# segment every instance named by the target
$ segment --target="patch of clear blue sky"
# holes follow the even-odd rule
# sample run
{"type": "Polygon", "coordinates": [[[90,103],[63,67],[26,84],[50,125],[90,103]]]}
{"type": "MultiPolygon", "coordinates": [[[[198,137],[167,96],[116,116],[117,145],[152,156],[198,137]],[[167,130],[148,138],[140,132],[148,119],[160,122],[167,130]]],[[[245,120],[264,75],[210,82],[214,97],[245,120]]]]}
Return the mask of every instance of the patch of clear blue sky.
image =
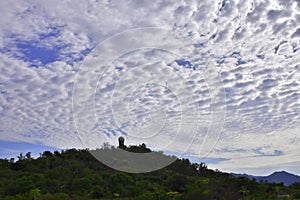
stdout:
{"type": "Polygon", "coordinates": [[[18,49],[21,51],[24,56],[23,55],[23,59],[26,61],[33,62],[41,62],[42,64],[46,64],[59,60],[59,58],[60,48],[50,48],[39,46],[34,43],[28,42],[22,42],[18,44],[17,45],[18,49]]]}
{"type": "Polygon", "coordinates": [[[84,50],[79,53],[80,55],[75,56],[65,50],[63,54],[62,51],[68,48],[68,44],[64,44],[57,39],[60,35],[60,31],[59,27],[57,28],[52,28],[51,32],[44,34],[40,34],[37,39],[25,40],[20,39],[16,36],[12,35],[10,37],[13,42],[8,45],[1,50],[0,51],[4,53],[7,53],[17,58],[31,63],[30,67],[34,67],[41,64],[44,65],[57,61],[65,60],[67,62],[77,62],[83,60],[84,56],[85,56],[93,49],[89,48],[84,50]],[[65,59],[67,57],[70,59],[65,59]]]}
{"type": "Polygon", "coordinates": [[[279,150],[274,150],[274,152],[270,153],[265,153],[262,151],[262,147],[258,148],[253,151],[258,154],[260,155],[258,156],[280,156],[284,154],[283,151],[279,150]]]}
{"type": "Polygon", "coordinates": [[[23,153],[24,156],[27,152],[31,152],[31,155],[34,157],[38,157],[39,155],[39,153],[43,153],[44,151],[48,150],[52,152],[56,150],[60,150],[60,149],[43,145],[44,144],[35,144],[23,142],[15,142],[0,140],[0,158],[8,158],[8,159],[13,157],[15,158],[22,153],[23,153]]]}
{"type": "Polygon", "coordinates": [[[191,62],[184,60],[180,59],[182,60],[175,60],[176,63],[180,66],[182,66],[186,68],[192,68],[192,66],[191,62]]]}
{"type": "Polygon", "coordinates": [[[4,47],[1,51],[1,52],[10,54],[14,57],[18,58],[31,63],[36,63],[47,64],[55,61],[59,59],[61,49],[65,47],[67,45],[53,45],[49,42],[51,41],[55,41],[55,37],[56,39],[59,35],[59,31],[60,32],[58,28],[51,28],[52,31],[48,33],[39,35],[38,38],[29,40],[24,40],[20,39],[17,35],[12,35],[10,36],[11,42],[4,47]]]}

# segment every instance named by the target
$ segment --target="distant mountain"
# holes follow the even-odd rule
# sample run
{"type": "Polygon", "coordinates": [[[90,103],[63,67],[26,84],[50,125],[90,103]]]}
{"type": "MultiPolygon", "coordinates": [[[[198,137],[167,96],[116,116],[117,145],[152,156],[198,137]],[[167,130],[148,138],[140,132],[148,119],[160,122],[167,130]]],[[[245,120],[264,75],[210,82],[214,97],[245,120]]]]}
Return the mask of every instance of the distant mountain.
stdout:
{"type": "Polygon", "coordinates": [[[300,182],[300,176],[295,175],[287,172],[286,171],[282,171],[280,172],[275,172],[268,176],[254,176],[246,174],[239,174],[231,173],[232,176],[237,177],[246,177],[250,179],[256,179],[257,182],[264,181],[266,181],[270,183],[284,183],[285,186],[288,186],[296,182],[300,182]]]}
{"type": "Polygon", "coordinates": [[[290,185],[296,182],[300,182],[300,176],[299,176],[283,171],[279,172],[275,172],[272,174],[268,176],[263,176],[255,180],[260,181],[268,181],[270,183],[274,182],[277,183],[283,182],[286,186],[290,185]]]}
{"type": "Polygon", "coordinates": [[[261,178],[261,176],[256,176],[245,174],[246,173],[242,174],[231,173],[229,174],[235,177],[245,177],[251,180],[252,178],[253,180],[253,178],[257,180],[259,178],[261,178]]]}

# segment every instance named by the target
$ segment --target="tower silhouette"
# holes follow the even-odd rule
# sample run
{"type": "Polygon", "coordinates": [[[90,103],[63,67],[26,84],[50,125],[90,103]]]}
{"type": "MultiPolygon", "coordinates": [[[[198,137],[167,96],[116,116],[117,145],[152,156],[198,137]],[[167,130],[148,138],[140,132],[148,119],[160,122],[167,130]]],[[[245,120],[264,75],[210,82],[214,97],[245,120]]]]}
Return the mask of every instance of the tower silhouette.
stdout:
{"type": "Polygon", "coordinates": [[[119,144],[119,148],[120,148],[124,149],[125,147],[124,143],[125,141],[124,137],[120,136],[118,139],[119,144]]]}

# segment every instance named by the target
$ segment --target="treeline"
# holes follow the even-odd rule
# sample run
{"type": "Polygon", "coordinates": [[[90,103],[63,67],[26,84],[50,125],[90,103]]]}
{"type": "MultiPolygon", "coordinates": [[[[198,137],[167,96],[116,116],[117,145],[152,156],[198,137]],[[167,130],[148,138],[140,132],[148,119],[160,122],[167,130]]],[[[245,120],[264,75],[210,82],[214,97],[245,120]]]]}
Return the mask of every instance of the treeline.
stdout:
{"type": "MultiPolygon", "coordinates": [[[[299,182],[286,188],[283,184],[258,183],[254,180],[250,180],[244,177],[235,178],[226,173],[209,169],[204,163],[192,163],[187,159],[177,159],[174,163],[163,169],[149,173],[141,174],[130,174],[114,170],[104,165],[98,161],[86,150],[69,149],[69,150],[51,152],[47,151],[43,152],[39,158],[33,159],[30,153],[20,154],[17,161],[13,159],[0,159],[0,199],[10,200],[13,199],[55,200],[60,199],[84,200],[93,199],[102,199],[107,200],[111,199],[130,200],[173,200],[178,199],[182,200],[221,199],[227,200],[250,199],[275,199],[279,197],[284,197],[281,199],[300,199],[300,186],[299,182]]],[[[140,152],[145,152],[145,145],[131,147],[131,151],[140,152]]]]}

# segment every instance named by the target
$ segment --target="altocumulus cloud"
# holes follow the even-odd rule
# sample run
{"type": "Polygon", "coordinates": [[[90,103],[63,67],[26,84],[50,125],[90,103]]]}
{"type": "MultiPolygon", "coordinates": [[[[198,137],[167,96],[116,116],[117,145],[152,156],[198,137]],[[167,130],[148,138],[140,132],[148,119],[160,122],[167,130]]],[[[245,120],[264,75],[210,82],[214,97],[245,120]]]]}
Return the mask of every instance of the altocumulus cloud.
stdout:
{"type": "MultiPolygon", "coordinates": [[[[145,50],[126,55],[114,61],[95,91],[95,112],[102,117],[94,127],[94,131],[100,132],[113,139],[121,135],[126,135],[126,122],[118,128],[108,114],[111,105],[109,99],[120,77],[126,74],[126,78],[121,81],[125,83],[140,73],[145,77],[149,74],[161,74],[176,71],[186,82],[195,96],[196,101],[203,116],[199,123],[199,131],[196,135],[193,143],[186,155],[201,158],[198,151],[209,128],[211,102],[210,89],[205,82],[205,74],[200,70],[206,67],[202,61],[205,56],[212,59],[222,81],[225,92],[226,117],[221,136],[217,144],[208,157],[219,161],[212,163],[213,167],[229,171],[237,171],[242,170],[252,172],[257,168],[264,169],[256,173],[265,173],[276,168],[287,168],[299,174],[299,151],[300,75],[300,56],[299,52],[300,42],[299,26],[300,2],[291,0],[255,1],[192,1],[165,1],[24,1],[13,4],[2,0],[0,10],[1,15],[0,22],[0,106],[1,140],[37,143],[60,148],[75,147],[84,147],[77,135],[72,116],[72,93],[75,77],[84,58],[95,47],[110,36],[129,29],[156,26],[169,28],[177,36],[192,39],[196,44],[191,46],[186,57],[178,59],[163,51],[145,50]],[[154,63],[139,70],[131,70],[135,66],[143,66],[150,62],[154,63]]],[[[175,125],[181,121],[178,117],[181,103],[167,86],[149,85],[138,88],[132,97],[130,106],[134,114],[131,119],[133,124],[146,127],[150,118],[147,112],[164,105],[164,112],[169,120],[166,127],[167,135],[165,139],[171,139],[175,125]]],[[[188,135],[167,150],[178,154],[190,139],[188,135]]],[[[159,141],[153,141],[149,146],[156,148],[163,146],[159,141]]],[[[181,91],[180,96],[188,95],[185,91],[181,91]]],[[[89,81],[88,77],[82,77],[89,81]]]]}

